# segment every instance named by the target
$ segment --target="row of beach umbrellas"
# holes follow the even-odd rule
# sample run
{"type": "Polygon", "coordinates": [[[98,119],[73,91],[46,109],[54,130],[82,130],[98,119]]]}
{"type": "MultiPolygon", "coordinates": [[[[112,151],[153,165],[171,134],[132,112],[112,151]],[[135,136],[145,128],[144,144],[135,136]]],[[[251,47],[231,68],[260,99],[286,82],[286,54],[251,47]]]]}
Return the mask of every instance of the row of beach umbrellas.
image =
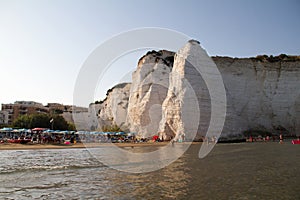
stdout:
{"type": "Polygon", "coordinates": [[[96,135],[118,135],[122,136],[123,135],[129,136],[133,136],[136,134],[134,133],[117,132],[100,132],[92,131],[94,132],[84,131],[79,131],[75,133],[77,134],[81,134],[96,135]]]}
{"type": "Polygon", "coordinates": [[[17,129],[9,128],[5,127],[5,128],[0,129],[0,132],[13,132],[18,133],[22,132],[26,133],[30,133],[33,131],[42,131],[45,133],[63,134],[79,134],[96,135],[109,135],[132,136],[137,135],[134,133],[116,132],[100,132],[92,131],[94,132],[84,131],[80,131],[74,132],[76,131],[70,131],[52,130],[43,128],[25,129],[17,129]]]}

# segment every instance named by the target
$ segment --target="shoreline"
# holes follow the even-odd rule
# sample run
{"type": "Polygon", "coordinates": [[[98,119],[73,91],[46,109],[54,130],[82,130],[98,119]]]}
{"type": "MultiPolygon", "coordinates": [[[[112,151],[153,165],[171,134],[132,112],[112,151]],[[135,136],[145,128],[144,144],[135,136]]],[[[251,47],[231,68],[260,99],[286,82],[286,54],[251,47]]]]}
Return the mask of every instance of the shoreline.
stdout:
{"type": "MultiPolygon", "coordinates": [[[[59,144],[24,144],[4,143],[0,144],[0,151],[3,150],[31,150],[50,149],[66,149],[87,148],[108,147],[116,146],[119,147],[137,147],[158,146],[164,146],[169,144],[171,142],[148,142],[146,143],[78,143],[69,145],[59,144]]],[[[201,144],[201,142],[192,142],[192,144],[201,144]]],[[[187,144],[183,142],[184,143],[175,143],[178,144],[187,144]]]]}
{"type": "MultiPolygon", "coordinates": [[[[151,147],[155,146],[160,147],[165,146],[171,143],[172,142],[142,142],[140,143],[79,143],[67,145],[65,144],[34,144],[30,143],[28,144],[4,143],[0,143],[0,152],[3,150],[32,150],[53,149],[65,149],[92,148],[113,147],[115,146],[120,147],[133,147],[131,148],[138,147],[151,147]]],[[[264,141],[252,142],[247,141],[245,142],[238,142],[241,143],[263,143],[261,144],[270,143],[277,143],[280,141],[276,141],[262,142],[264,141]]],[[[191,145],[201,145],[204,143],[202,142],[191,142],[191,145]]],[[[178,143],[178,142],[174,145],[179,145],[190,144],[190,142],[184,142],[178,143]]],[[[235,144],[235,142],[231,143],[232,142],[226,143],[228,142],[221,142],[216,144],[235,144]]],[[[292,140],[285,140],[284,143],[292,143],[292,140]]]]}

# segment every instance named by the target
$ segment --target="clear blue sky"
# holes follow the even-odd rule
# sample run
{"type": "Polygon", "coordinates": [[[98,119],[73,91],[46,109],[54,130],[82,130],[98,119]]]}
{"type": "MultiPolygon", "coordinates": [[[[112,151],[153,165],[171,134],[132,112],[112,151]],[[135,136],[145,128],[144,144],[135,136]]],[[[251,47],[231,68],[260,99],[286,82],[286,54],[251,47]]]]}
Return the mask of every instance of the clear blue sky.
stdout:
{"type": "MultiPolygon", "coordinates": [[[[73,91],[76,78],[82,65],[90,53],[100,44],[114,35],[134,28],[149,27],[161,27],[176,30],[200,41],[202,46],[208,51],[209,55],[217,55],[237,57],[244,57],[255,56],[259,54],[277,55],[282,53],[296,55],[300,55],[300,1],[296,0],[269,1],[251,0],[224,0],[193,1],[153,0],[149,1],[133,0],[124,1],[110,0],[104,1],[80,0],[0,0],[0,103],[11,103],[17,100],[31,100],[43,103],[54,102],[72,104],[73,100],[73,91]]],[[[140,52],[129,59],[124,59],[120,66],[127,67],[129,71],[135,68],[138,57],[144,53],[140,52]]],[[[95,99],[101,99],[108,88],[114,85],[118,80],[111,80],[111,82],[99,86],[95,99]]]]}

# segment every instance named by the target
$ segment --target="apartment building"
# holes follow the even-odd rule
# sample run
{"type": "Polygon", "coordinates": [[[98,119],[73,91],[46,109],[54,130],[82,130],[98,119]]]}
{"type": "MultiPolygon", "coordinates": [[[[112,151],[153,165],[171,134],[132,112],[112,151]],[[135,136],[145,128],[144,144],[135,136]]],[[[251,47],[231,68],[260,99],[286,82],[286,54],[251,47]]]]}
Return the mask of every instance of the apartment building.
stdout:
{"type": "Polygon", "coordinates": [[[8,124],[8,119],[9,113],[6,111],[2,111],[1,109],[0,114],[0,124],[8,124]]]}
{"type": "Polygon", "coordinates": [[[7,124],[12,124],[14,120],[18,118],[21,115],[27,115],[41,113],[49,113],[49,108],[45,107],[40,103],[32,101],[17,101],[12,104],[2,104],[2,113],[3,111],[7,113],[7,124]]]}

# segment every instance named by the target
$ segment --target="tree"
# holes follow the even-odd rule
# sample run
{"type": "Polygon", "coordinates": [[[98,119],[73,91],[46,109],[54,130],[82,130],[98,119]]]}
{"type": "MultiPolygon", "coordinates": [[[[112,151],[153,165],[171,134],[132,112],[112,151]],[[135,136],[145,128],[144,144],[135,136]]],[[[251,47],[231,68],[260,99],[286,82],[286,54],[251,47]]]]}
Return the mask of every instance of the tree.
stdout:
{"type": "Polygon", "coordinates": [[[17,118],[13,123],[13,127],[25,128],[30,129],[37,127],[44,128],[49,128],[49,122],[50,118],[49,115],[45,114],[34,114],[30,115],[22,115],[17,118]]]}
{"type": "Polygon", "coordinates": [[[53,129],[56,130],[69,130],[69,125],[68,123],[62,116],[58,115],[52,115],[51,117],[53,120],[53,129]]]}
{"type": "Polygon", "coordinates": [[[51,112],[54,114],[63,114],[63,110],[59,109],[56,109],[51,112]]]}
{"type": "Polygon", "coordinates": [[[14,127],[24,128],[28,129],[30,128],[31,116],[26,115],[22,115],[20,116],[16,119],[14,121],[12,125],[14,127]]]}
{"type": "Polygon", "coordinates": [[[34,115],[30,115],[28,116],[32,119],[31,120],[29,128],[34,128],[38,127],[43,128],[50,128],[50,116],[47,114],[32,114],[34,115]]]}
{"type": "Polygon", "coordinates": [[[76,127],[74,123],[72,123],[68,122],[68,130],[72,131],[76,131],[76,127]]]}
{"type": "Polygon", "coordinates": [[[119,127],[115,124],[114,124],[110,126],[109,125],[105,126],[102,127],[102,131],[107,132],[122,132],[121,128],[119,127]]]}
{"type": "Polygon", "coordinates": [[[43,128],[52,128],[50,121],[52,118],[53,120],[53,129],[58,130],[75,130],[75,125],[73,124],[69,124],[63,117],[59,115],[39,114],[34,114],[30,115],[22,115],[17,118],[13,123],[13,127],[25,128],[30,129],[38,127],[43,128]]]}

